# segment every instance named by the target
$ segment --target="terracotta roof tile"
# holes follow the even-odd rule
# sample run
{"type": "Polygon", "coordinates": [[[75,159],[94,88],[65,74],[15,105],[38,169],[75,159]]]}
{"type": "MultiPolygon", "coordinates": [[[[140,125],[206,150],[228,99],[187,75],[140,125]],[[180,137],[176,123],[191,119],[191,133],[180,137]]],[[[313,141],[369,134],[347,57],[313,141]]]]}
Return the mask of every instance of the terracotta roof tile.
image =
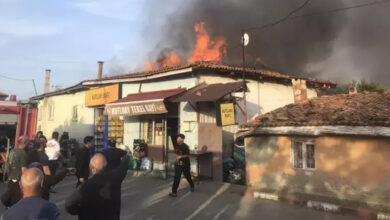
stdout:
{"type": "MultiPolygon", "coordinates": [[[[199,62],[195,63],[181,65],[166,67],[161,68],[156,70],[146,71],[137,72],[119,75],[114,76],[104,77],[101,79],[95,79],[87,80],[84,82],[93,81],[100,81],[116,79],[136,78],[157,75],[165,72],[183,69],[187,68],[200,69],[200,70],[205,69],[217,70],[229,72],[243,72],[243,68],[241,67],[226,65],[219,64],[211,62],[199,62]]],[[[275,71],[264,69],[256,69],[246,68],[245,73],[254,75],[258,77],[260,76],[272,78],[283,79],[301,78],[306,80],[310,83],[314,83],[325,84],[332,87],[336,85],[334,82],[328,81],[324,81],[311,78],[299,77],[294,76],[280,73],[275,71]]]]}
{"type": "Polygon", "coordinates": [[[333,125],[356,126],[390,126],[390,91],[382,93],[362,93],[350,95],[344,94],[314,98],[301,104],[291,104],[259,116],[252,121],[242,126],[245,127],[265,127],[288,126],[320,126],[333,125]]]}

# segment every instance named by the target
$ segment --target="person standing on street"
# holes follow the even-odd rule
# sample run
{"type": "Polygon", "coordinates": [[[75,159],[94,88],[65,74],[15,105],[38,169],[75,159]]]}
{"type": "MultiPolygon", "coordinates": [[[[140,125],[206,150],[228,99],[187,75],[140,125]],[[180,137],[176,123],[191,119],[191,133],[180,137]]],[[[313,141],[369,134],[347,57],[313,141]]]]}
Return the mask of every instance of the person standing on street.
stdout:
{"type": "Polygon", "coordinates": [[[30,164],[36,162],[40,163],[43,167],[43,171],[45,175],[49,175],[51,174],[49,166],[49,159],[45,152],[46,142],[46,140],[42,137],[41,137],[36,140],[35,141],[34,146],[34,150],[29,151],[27,155],[28,159],[28,164],[30,164]]]}
{"type": "Polygon", "coordinates": [[[45,152],[49,159],[49,163],[50,173],[54,175],[58,166],[58,161],[60,154],[60,146],[58,142],[59,133],[57,132],[53,132],[52,135],[52,139],[47,142],[46,145],[45,152]]]}
{"type": "Polygon", "coordinates": [[[48,201],[43,199],[39,196],[40,194],[44,176],[40,170],[36,168],[29,168],[31,169],[26,169],[22,176],[21,175],[20,187],[23,194],[23,198],[17,203],[9,209],[5,211],[1,218],[3,220],[26,220],[37,219],[56,220],[60,220],[60,213],[56,205],[48,201]]]}
{"type": "Polygon", "coordinates": [[[191,189],[191,192],[194,192],[194,185],[193,181],[191,177],[190,168],[190,164],[189,153],[190,155],[189,147],[188,145],[184,143],[185,135],[183,134],[179,134],[177,138],[177,144],[175,147],[176,158],[175,167],[175,172],[174,181],[172,187],[172,191],[169,195],[172,197],[176,197],[177,195],[177,190],[179,186],[182,173],[185,177],[190,185],[191,189]]]}
{"type": "Polygon", "coordinates": [[[76,153],[76,164],[75,162],[76,174],[78,181],[76,187],[80,186],[79,185],[87,180],[89,176],[89,172],[90,154],[90,150],[93,145],[93,140],[95,139],[91,136],[86,136],[84,139],[84,146],[78,149],[76,153]]]}
{"type": "Polygon", "coordinates": [[[106,169],[107,162],[103,154],[97,153],[91,159],[90,164],[91,178],[87,180],[73,192],[71,196],[66,199],[65,204],[65,208],[70,214],[79,216],[78,220],[120,220],[121,198],[121,184],[126,176],[129,165],[129,157],[127,156],[123,158],[119,166],[112,170],[106,169]]]}
{"type": "Polygon", "coordinates": [[[22,197],[21,190],[20,192],[19,184],[22,174],[27,167],[27,155],[25,151],[25,148],[28,143],[28,137],[24,136],[18,137],[17,145],[9,154],[7,161],[7,165],[9,170],[8,175],[8,187],[6,192],[2,196],[1,200],[9,206],[11,206],[18,202],[22,197]],[[10,196],[9,199],[4,199],[4,197],[8,192],[10,196]],[[5,202],[3,201],[8,200],[5,202]]]}
{"type": "Polygon", "coordinates": [[[103,154],[105,157],[107,161],[107,167],[110,171],[111,170],[119,166],[120,164],[121,158],[127,154],[127,152],[121,149],[117,148],[116,147],[116,141],[114,140],[109,140],[109,148],[107,148],[103,150],[103,154]]]}

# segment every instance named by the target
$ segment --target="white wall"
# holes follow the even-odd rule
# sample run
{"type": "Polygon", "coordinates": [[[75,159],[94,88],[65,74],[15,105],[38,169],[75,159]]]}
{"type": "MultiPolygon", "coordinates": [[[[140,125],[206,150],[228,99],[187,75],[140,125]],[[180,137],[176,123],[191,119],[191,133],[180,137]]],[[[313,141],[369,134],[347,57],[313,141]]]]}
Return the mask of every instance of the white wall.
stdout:
{"type": "Polygon", "coordinates": [[[82,142],[83,138],[89,135],[93,135],[94,123],[94,112],[93,108],[89,108],[85,106],[85,91],[81,91],[73,94],[67,94],[55,96],[48,97],[43,99],[39,101],[38,105],[38,109],[39,113],[37,124],[37,130],[42,130],[44,134],[47,138],[51,137],[52,132],[57,131],[61,134],[61,133],[65,131],[69,132],[70,138],[76,138],[80,142],[82,142]],[[73,120],[73,106],[77,106],[78,110],[78,121],[73,120]],[[52,119],[49,118],[49,107],[52,103],[54,106],[54,118],[52,119]]]}
{"type": "MultiPolygon", "coordinates": [[[[188,103],[184,102],[180,104],[180,132],[186,134],[186,142],[192,150],[198,143],[198,134],[196,122],[197,116],[196,112],[188,103]],[[184,124],[190,122],[191,126],[191,131],[183,131],[184,124]]],[[[164,81],[146,82],[142,83],[141,91],[145,92],[163,90],[179,88],[193,88],[196,84],[196,79],[192,77],[187,78],[179,79],[173,79],[164,81]]],[[[124,144],[132,147],[134,139],[140,138],[139,135],[139,122],[138,118],[128,119],[131,117],[126,117],[125,124],[125,133],[124,144]]],[[[133,93],[138,93],[140,87],[140,83],[136,82],[137,83],[127,83],[122,85],[122,97],[126,96],[133,93]]]]}

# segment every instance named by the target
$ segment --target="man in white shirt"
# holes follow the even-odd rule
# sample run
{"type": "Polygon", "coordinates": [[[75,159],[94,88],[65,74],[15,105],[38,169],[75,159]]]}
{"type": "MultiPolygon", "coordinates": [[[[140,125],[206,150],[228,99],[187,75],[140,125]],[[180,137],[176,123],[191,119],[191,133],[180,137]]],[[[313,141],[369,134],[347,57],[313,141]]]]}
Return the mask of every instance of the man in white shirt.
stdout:
{"type": "Polygon", "coordinates": [[[49,165],[50,173],[53,175],[55,175],[58,165],[58,161],[60,154],[60,146],[58,142],[59,133],[57,132],[53,132],[52,135],[52,139],[47,142],[46,145],[45,152],[48,157],[49,161],[49,165]]]}

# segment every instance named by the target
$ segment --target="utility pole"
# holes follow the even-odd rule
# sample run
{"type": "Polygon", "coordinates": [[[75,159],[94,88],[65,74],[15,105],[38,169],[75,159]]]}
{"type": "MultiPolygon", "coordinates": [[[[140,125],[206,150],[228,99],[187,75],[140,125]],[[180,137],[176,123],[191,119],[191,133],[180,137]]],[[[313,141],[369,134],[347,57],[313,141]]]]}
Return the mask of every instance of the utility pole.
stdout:
{"type": "Polygon", "coordinates": [[[245,123],[248,122],[247,104],[246,95],[246,78],[245,61],[245,47],[249,42],[249,38],[247,34],[246,35],[244,28],[242,31],[242,35],[241,39],[242,43],[242,64],[243,76],[242,74],[244,87],[243,89],[243,93],[244,109],[244,115],[245,123]]]}

